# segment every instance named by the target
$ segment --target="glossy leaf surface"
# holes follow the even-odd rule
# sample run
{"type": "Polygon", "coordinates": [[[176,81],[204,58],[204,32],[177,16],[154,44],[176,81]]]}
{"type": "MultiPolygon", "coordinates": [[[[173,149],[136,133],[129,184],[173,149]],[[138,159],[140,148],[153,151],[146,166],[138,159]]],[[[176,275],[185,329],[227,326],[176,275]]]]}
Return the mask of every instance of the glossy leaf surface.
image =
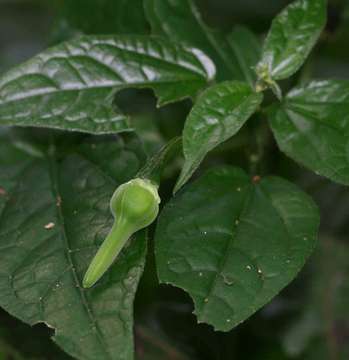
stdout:
{"type": "Polygon", "coordinates": [[[185,48],[157,38],[137,36],[85,36],[62,44],[45,51],[31,60],[13,69],[0,78],[0,124],[5,125],[36,126],[81,131],[100,134],[130,130],[127,117],[119,111],[113,103],[115,91],[128,87],[149,87],[153,89],[158,98],[159,105],[161,105],[195,95],[214,75],[214,66],[210,60],[198,50],[185,48]]]}
{"type": "Polygon", "coordinates": [[[315,246],[319,221],[318,211],[312,200],[294,185],[280,178],[274,177],[265,178],[254,184],[241,169],[227,167],[211,171],[186,188],[165,207],[160,217],[155,238],[155,248],[159,279],[163,283],[173,284],[187,291],[193,298],[198,321],[213,325],[216,330],[228,331],[246,319],[268,302],[297,275],[315,246]]]}
{"type": "Polygon", "coordinates": [[[349,81],[315,81],[304,87],[297,88],[291,91],[280,106],[275,106],[270,113],[270,123],[280,149],[296,161],[320,175],[327,177],[334,181],[349,185],[349,149],[348,145],[349,131],[349,81]]]}
{"type": "Polygon", "coordinates": [[[81,145],[72,153],[62,156],[52,147],[40,156],[32,156],[17,147],[2,136],[0,144],[0,185],[2,190],[0,200],[0,305],[12,315],[31,325],[42,322],[55,330],[54,341],[68,353],[78,359],[129,360],[133,358],[133,302],[139,279],[143,271],[146,249],[145,234],[140,232],[124,250],[118,260],[96,286],[88,290],[82,288],[81,282],[84,274],[97,249],[107,234],[113,222],[109,207],[109,199],[118,185],[134,176],[140,165],[140,160],[127,144],[117,139],[100,143],[89,142],[81,145]]]}
{"type": "MultiPolygon", "coordinates": [[[[249,74],[246,78],[246,66],[248,66],[248,60],[246,60],[253,50],[246,47],[247,44],[240,43],[240,39],[237,41],[234,34],[227,38],[222,32],[212,29],[206,25],[194,1],[192,0],[145,0],[146,15],[151,25],[153,34],[164,35],[173,40],[196,47],[204,51],[215,62],[217,69],[217,78],[220,80],[234,79],[241,80],[249,80],[249,74]]],[[[255,46],[256,42],[250,39],[254,36],[250,31],[248,37],[251,45],[255,46]]]]}
{"type": "Polygon", "coordinates": [[[261,77],[261,72],[267,72],[267,76],[275,80],[279,80],[287,78],[294,74],[302,65],[306,59],[319,37],[326,23],[326,0],[298,0],[293,2],[287,7],[273,20],[271,28],[265,41],[262,53],[262,58],[258,66],[258,72],[261,77]]]}
{"type": "Polygon", "coordinates": [[[197,168],[208,152],[237,133],[251,115],[255,112],[262,101],[263,97],[262,93],[255,93],[246,83],[238,82],[225,82],[209,88],[201,95],[195,104],[186,121],[183,133],[183,149],[185,161],[181,175],[176,186],[176,191],[186,182],[197,168]]]}

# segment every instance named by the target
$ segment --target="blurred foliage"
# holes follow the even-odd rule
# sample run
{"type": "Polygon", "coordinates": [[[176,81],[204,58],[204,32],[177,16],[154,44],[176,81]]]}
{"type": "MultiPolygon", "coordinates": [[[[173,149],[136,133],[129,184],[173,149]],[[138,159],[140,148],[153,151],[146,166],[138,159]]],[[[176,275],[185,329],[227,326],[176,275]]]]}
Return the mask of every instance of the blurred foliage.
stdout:
{"type": "Polygon", "coordinates": [[[348,260],[349,246],[331,238],[323,237],[319,248],[310,265],[313,275],[307,282],[304,301],[300,306],[301,309],[300,314],[294,321],[291,321],[283,336],[283,346],[287,353],[293,356],[302,356],[302,358],[319,359],[349,359],[349,324],[348,309],[349,285],[347,281],[349,274],[349,264],[348,260]]]}
{"type": "Polygon", "coordinates": [[[142,0],[121,0],[117,1],[111,0],[54,0],[58,14],[58,20],[64,21],[72,27],[82,31],[87,34],[99,34],[120,33],[131,34],[146,33],[148,28],[144,13],[142,0]]]}
{"type": "MultiPolygon", "coordinates": [[[[349,217],[349,189],[333,184],[300,168],[277,151],[273,139],[261,118],[255,117],[240,133],[211,153],[204,162],[202,169],[221,162],[252,168],[254,172],[278,174],[291,178],[316,199],[322,213],[322,219],[320,245],[316,255],[296,280],[267,306],[247,321],[228,333],[214,332],[210,326],[196,323],[190,298],[184,292],[171,287],[158,285],[152,252],[148,252],[149,260],[137,295],[135,312],[136,316],[135,332],[137,360],[225,360],[229,359],[304,360],[349,360],[349,217]]],[[[92,0],[77,1],[21,0],[0,0],[0,72],[23,61],[49,45],[82,33],[128,32],[129,20],[113,16],[112,1],[92,0]],[[96,3],[105,10],[97,15],[90,7],[96,3]],[[76,11],[83,1],[85,13],[76,11]]],[[[144,145],[148,153],[152,153],[173,137],[179,135],[191,104],[187,101],[157,109],[153,94],[146,90],[127,90],[118,94],[116,101],[123,111],[134,114],[134,126],[145,140],[144,145]]],[[[349,78],[349,2],[345,0],[330,0],[327,30],[296,81],[303,82],[310,78],[349,78]]],[[[261,37],[269,27],[271,19],[290,1],[284,0],[247,0],[201,0],[197,2],[207,23],[228,32],[237,24],[247,25],[261,37]]],[[[0,309],[0,360],[32,360],[69,359],[50,339],[50,330],[43,324],[31,328],[0,309]]],[[[161,189],[164,197],[168,197],[179,170],[179,166],[169,172],[161,189]]],[[[137,33],[148,32],[148,27],[141,15],[131,31],[137,33]]],[[[130,16],[129,5],[137,2],[125,1],[130,16]]]]}

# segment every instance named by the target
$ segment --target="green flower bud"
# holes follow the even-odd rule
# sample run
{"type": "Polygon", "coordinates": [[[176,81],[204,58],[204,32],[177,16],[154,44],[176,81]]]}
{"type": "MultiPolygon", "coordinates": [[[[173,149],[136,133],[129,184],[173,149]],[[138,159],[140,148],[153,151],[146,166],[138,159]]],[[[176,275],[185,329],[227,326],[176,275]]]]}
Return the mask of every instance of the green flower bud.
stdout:
{"type": "Polygon", "coordinates": [[[83,280],[83,286],[86,288],[93,286],[102,276],[112,264],[130,237],[137,231],[150,225],[156,218],[158,214],[160,200],[156,186],[151,181],[144,179],[134,179],[118,187],[111,199],[110,204],[111,211],[115,219],[113,227],[92,261],[87,271],[83,280]]]}

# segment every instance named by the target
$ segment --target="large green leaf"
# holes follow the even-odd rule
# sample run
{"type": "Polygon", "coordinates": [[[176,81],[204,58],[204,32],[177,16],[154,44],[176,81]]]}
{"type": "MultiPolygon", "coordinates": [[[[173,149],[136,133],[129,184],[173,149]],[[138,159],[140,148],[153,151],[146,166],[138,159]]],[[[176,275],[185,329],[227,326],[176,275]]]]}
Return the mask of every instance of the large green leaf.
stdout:
{"type": "Polygon", "coordinates": [[[61,14],[68,22],[72,26],[83,31],[85,34],[145,34],[148,28],[143,9],[143,0],[56,0],[61,14]]]}
{"type": "Polygon", "coordinates": [[[156,232],[155,248],[159,280],[164,283],[169,283],[184,289],[192,296],[199,321],[211,324],[218,330],[228,331],[250,316],[269,301],[295,277],[306,261],[315,246],[319,221],[318,211],[312,200],[294,185],[280,178],[272,177],[263,179],[259,182],[254,182],[240,169],[228,167],[211,171],[189,186],[166,206],[161,214],[156,232]]]}
{"type": "Polygon", "coordinates": [[[89,263],[107,234],[113,221],[109,208],[109,200],[117,186],[133,177],[141,165],[139,158],[126,143],[119,139],[85,143],[78,147],[77,151],[63,155],[52,145],[40,156],[35,157],[21,150],[2,137],[0,143],[0,296],[0,305],[11,314],[31,325],[42,322],[55,330],[54,341],[75,358],[97,360],[129,360],[133,358],[133,302],[139,279],[142,273],[145,260],[146,246],[144,233],[139,233],[122,253],[114,265],[96,286],[88,290],[82,288],[81,281],[89,263]]]}
{"type": "MultiPolygon", "coordinates": [[[[249,65],[248,60],[251,50],[244,44],[236,40],[234,35],[226,38],[224,34],[216,30],[209,28],[202,19],[194,0],[145,0],[146,15],[150,23],[154,34],[165,35],[172,40],[174,40],[194,46],[202,50],[213,59],[217,67],[217,78],[220,80],[234,79],[241,80],[251,80],[246,75],[246,70],[249,65]],[[248,53],[245,60],[245,52],[248,53]]],[[[255,46],[256,42],[250,39],[255,36],[250,31],[248,35],[249,46],[255,46]]],[[[259,60],[257,59],[253,66],[259,60]]]]}
{"type": "Polygon", "coordinates": [[[183,150],[185,158],[185,162],[175,190],[178,190],[190,177],[197,168],[208,152],[237,133],[247,120],[256,110],[262,101],[263,97],[262,93],[256,93],[245,83],[233,81],[221,83],[208,89],[200,96],[189,115],[186,121],[183,133],[183,150]]]}
{"type": "Polygon", "coordinates": [[[296,72],[304,62],[316,42],[326,23],[326,0],[298,0],[293,2],[287,7],[274,19],[269,33],[265,41],[261,60],[257,68],[258,75],[265,80],[271,79],[276,80],[288,78],[296,72]]]}
{"type": "Polygon", "coordinates": [[[349,149],[348,145],[349,131],[349,81],[317,81],[305,86],[292,90],[286,97],[282,105],[274,106],[270,114],[270,123],[280,149],[296,161],[317,173],[337,182],[349,185],[349,149]]]}
{"type": "Polygon", "coordinates": [[[112,103],[116,91],[128,87],[151,87],[158,97],[161,105],[195,95],[214,75],[214,66],[210,60],[198,50],[186,48],[158,38],[135,36],[86,36],[67,42],[45,51],[31,60],[15,68],[0,78],[0,124],[11,125],[47,127],[96,133],[109,133],[130,130],[127,119],[112,103]]]}

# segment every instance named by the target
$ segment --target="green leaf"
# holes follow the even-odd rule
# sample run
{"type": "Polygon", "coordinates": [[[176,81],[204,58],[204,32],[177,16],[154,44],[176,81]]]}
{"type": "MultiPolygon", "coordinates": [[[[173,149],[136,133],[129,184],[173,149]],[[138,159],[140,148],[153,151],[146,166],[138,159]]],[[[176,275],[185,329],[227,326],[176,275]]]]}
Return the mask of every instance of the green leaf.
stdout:
{"type": "Polygon", "coordinates": [[[349,152],[348,148],[349,126],[349,81],[315,81],[303,87],[296,88],[289,93],[281,105],[274,106],[270,112],[270,124],[280,149],[296,161],[318,174],[340,183],[349,185],[349,152]]]}
{"type": "Polygon", "coordinates": [[[319,37],[326,23],[326,0],[298,0],[293,2],[288,6],[273,20],[271,28],[265,41],[262,53],[262,57],[257,67],[257,73],[263,81],[270,82],[287,78],[294,74],[303,64],[319,37]]]}
{"type": "Polygon", "coordinates": [[[214,66],[210,60],[198,50],[186,48],[158,38],[135,36],[86,36],[67,42],[45,51],[31,60],[15,68],[0,78],[0,125],[36,126],[80,131],[101,134],[130,130],[127,117],[118,110],[113,104],[114,95],[118,90],[131,87],[136,88],[151,87],[158,97],[160,105],[194,96],[214,75],[214,66]]]}
{"type": "Polygon", "coordinates": [[[0,237],[0,305],[12,315],[31,325],[42,322],[55,330],[54,341],[68,353],[78,359],[128,360],[133,358],[133,302],[139,279],[143,271],[146,249],[145,233],[139,233],[123,251],[117,262],[96,286],[88,290],[82,289],[81,282],[84,274],[98,247],[105,238],[113,222],[109,207],[109,200],[117,186],[135,175],[140,166],[139,158],[122,139],[110,139],[101,143],[92,141],[81,144],[76,151],[65,155],[52,145],[42,157],[31,156],[8,141],[9,137],[2,137],[0,143],[0,237]]]}
{"type": "Polygon", "coordinates": [[[83,31],[85,34],[147,34],[148,28],[144,13],[142,0],[68,0],[62,1],[58,0],[58,10],[63,18],[67,19],[68,23],[72,26],[83,31]]]}
{"type": "MultiPolygon", "coordinates": [[[[217,69],[217,78],[220,80],[232,79],[243,80],[249,80],[246,76],[246,69],[249,65],[248,60],[244,60],[246,50],[249,55],[251,50],[247,50],[241,43],[231,36],[227,39],[224,34],[216,30],[209,28],[202,19],[198,9],[193,0],[145,0],[146,15],[151,25],[153,34],[166,35],[169,39],[194,46],[202,50],[215,62],[217,69]]],[[[249,34],[249,42],[253,35],[249,34]]]]}
{"type": "Polygon", "coordinates": [[[233,52],[241,70],[244,75],[244,78],[253,88],[257,79],[255,68],[260,58],[261,54],[261,46],[258,38],[247,28],[243,26],[236,26],[232,32],[227,36],[227,40],[233,52]]]}
{"type": "Polygon", "coordinates": [[[235,82],[225,82],[211,87],[202,93],[190,113],[186,121],[183,133],[183,150],[185,158],[185,162],[179,179],[176,185],[175,191],[185,184],[200,164],[208,152],[237,133],[262,102],[263,96],[261,93],[255,93],[246,83],[235,82]]]}
{"type": "Polygon", "coordinates": [[[312,200],[294,185],[280,178],[272,177],[263,179],[259,182],[252,182],[241,169],[226,167],[209,172],[184,190],[165,207],[160,217],[156,232],[155,243],[155,251],[159,278],[162,283],[169,283],[182,288],[188,292],[193,299],[198,320],[213,325],[216,330],[228,331],[246,319],[268,302],[295,277],[306,261],[315,246],[319,221],[318,211],[312,200]]]}

